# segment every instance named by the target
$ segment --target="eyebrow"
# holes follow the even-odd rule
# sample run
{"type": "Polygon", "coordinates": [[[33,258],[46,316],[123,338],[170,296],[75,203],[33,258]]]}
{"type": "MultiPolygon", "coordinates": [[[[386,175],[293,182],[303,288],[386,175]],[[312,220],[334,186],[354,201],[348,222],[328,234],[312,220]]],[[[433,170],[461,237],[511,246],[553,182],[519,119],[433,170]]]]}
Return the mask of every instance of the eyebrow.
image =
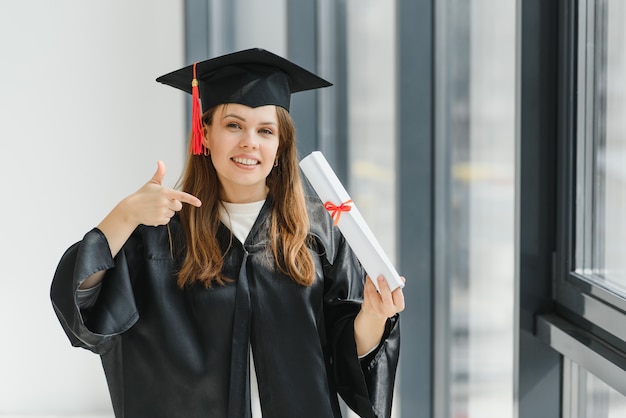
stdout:
{"type": "MultiPolygon", "coordinates": [[[[232,117],[238,119],[245,122],[247,120],[241,116],[234,114],[231,113],[224,116],[222,119],[227,119],[225,118],[232,117]]],[[[271,121],[268,121],[264,122],[260,122],[260,125],[272,125],[277,126],[279,125],[275,122],[271,121]]]]}

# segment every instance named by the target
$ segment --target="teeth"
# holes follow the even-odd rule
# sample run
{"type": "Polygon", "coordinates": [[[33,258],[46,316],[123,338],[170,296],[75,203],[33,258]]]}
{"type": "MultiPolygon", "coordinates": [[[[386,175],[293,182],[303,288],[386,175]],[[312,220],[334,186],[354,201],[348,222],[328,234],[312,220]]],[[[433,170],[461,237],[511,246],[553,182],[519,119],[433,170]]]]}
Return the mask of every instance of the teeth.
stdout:
{"type": "Polygon", "coordinates": [[[255,165],[258,163],[257,160],[252,159],[240,158],[233,158],[233,162],[234,161],[240,164],[247,165],[255,165]]]}

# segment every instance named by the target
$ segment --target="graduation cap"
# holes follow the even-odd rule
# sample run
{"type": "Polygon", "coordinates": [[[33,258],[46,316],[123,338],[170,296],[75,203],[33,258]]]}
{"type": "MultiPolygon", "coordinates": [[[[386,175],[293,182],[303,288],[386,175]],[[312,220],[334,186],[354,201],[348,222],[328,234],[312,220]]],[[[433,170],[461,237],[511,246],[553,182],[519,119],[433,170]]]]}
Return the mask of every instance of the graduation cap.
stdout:
{"type": "Polygon", "coordinates": [[[220,104],[235,103],[256,107],[267,105],[275,105],[289,110],[291,93],[331,86],[332,84],[290,61],[263,49],[255,48],[229,54],[199,62],[159,77],[156,81],[179,89],[192,94],[192,137],[191,146],[193,154],[201,154],[202,126],[200,106],[200,98],[202,113],[220,104]]]}

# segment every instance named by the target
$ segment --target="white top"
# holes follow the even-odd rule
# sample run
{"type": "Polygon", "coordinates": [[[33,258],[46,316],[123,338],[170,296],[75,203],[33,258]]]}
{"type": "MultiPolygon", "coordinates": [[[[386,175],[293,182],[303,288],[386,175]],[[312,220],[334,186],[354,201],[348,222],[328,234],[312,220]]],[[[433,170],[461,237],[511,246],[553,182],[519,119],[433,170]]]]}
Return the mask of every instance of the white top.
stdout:
{"type": "Polygon", "coordinates": [[[244,243],[266,200],[256,202],[235,204],[236,203],[221,202],[223,206],[220,206],[220,219],[232,232],[234,236],[238,238],[241,243],[244,243]]]}

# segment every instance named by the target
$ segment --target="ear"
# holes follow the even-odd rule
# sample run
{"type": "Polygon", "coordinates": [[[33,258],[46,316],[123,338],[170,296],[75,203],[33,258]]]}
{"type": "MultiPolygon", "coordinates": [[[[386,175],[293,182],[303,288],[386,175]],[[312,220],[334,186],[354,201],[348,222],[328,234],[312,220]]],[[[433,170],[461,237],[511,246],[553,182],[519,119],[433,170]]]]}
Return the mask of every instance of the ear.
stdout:
{"type": "Polygon", "coordinates": [[[204,126],[203,128],[203,132],[204,134],[202,140],[202,144],[204,148],[208,150],[209,148],[209,133],[210,131],[207,126],[204,126]]]}

